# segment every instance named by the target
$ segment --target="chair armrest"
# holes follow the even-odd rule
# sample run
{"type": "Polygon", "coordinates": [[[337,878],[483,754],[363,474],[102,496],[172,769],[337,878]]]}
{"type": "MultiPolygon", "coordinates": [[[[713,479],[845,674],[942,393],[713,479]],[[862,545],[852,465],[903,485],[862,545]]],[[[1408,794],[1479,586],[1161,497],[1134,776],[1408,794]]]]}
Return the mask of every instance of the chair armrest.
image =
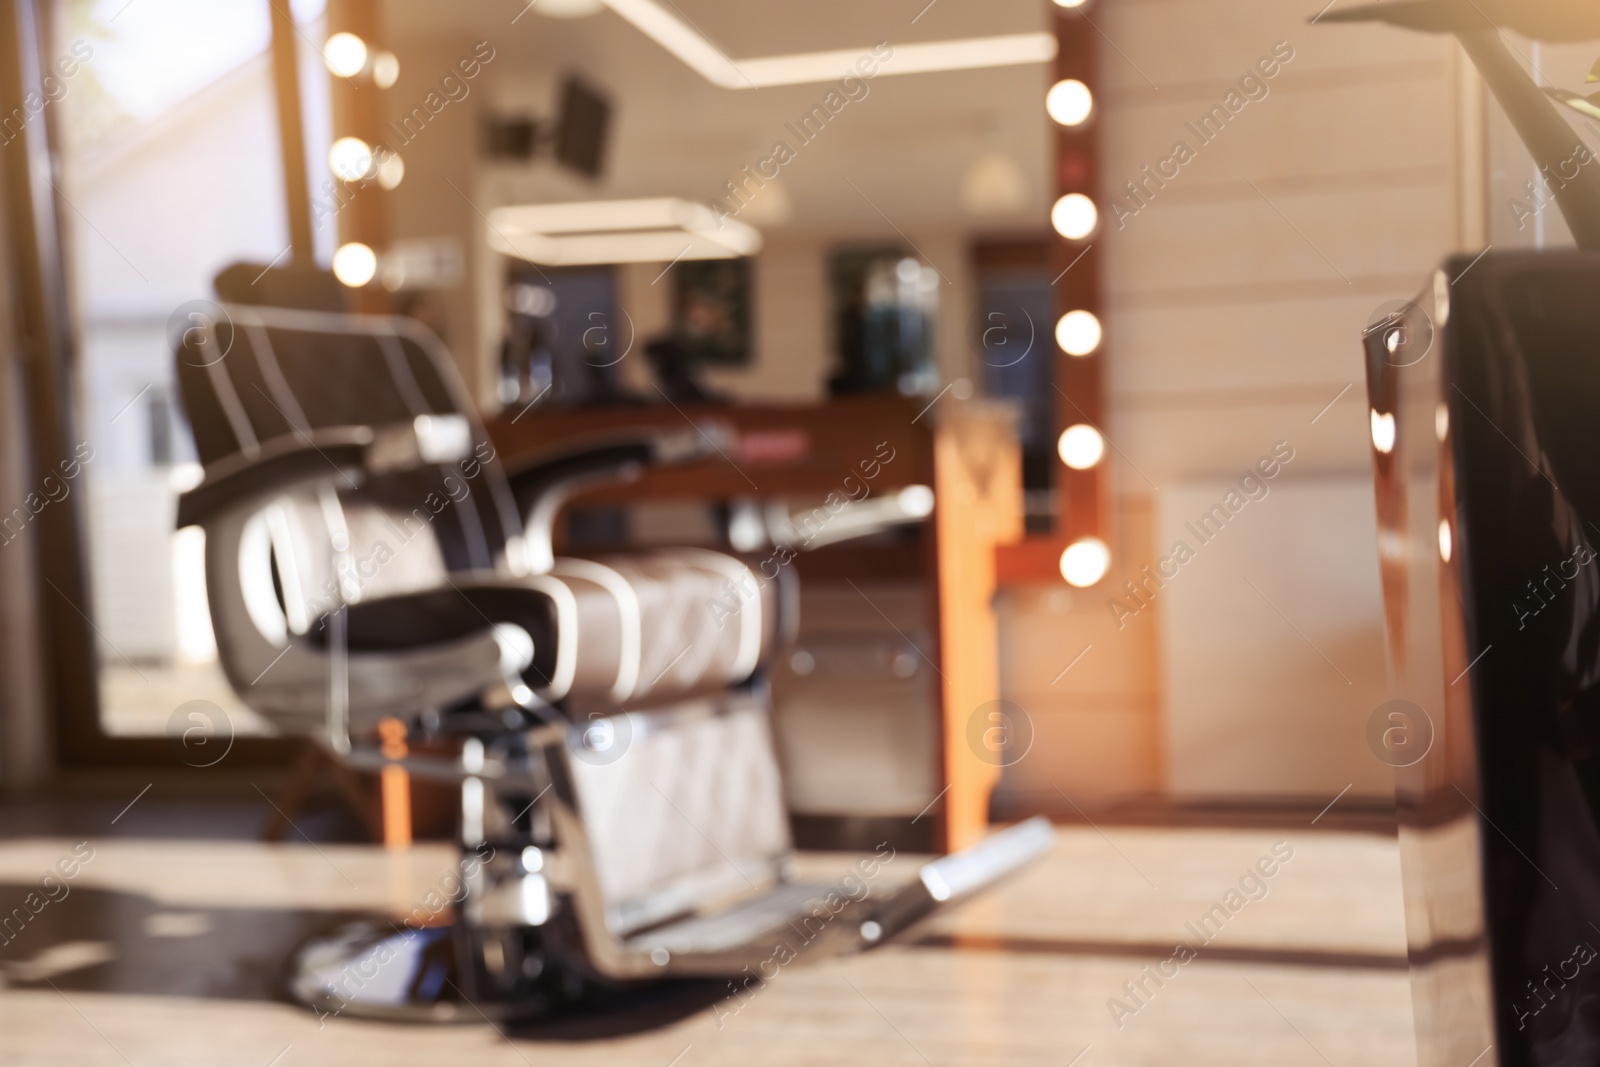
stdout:
{"type": "Polygon", "coordinates": [[[201,483],[178,496],[177,528],[202,524],[224,512],[261,498],[270,497],[293,487],[324,479],[332,474],[354,486],[363,477],[366,454],[376,435],[369,427],[341,427],[276,438],[262,445],[254,457],[236,453],[206,467],[201,483]]]}
{"type": "Polygon", "coordinates": [[[335,427],[283,435],[265,443],[253,457],[237,453],[206,467],[202,482],[179,497],[177,528],[200,524],[221,512],[262,497],[268,497],[300,485],[325,479],[332,473],[354,488],[365,474],[377,475],[464,459],[472,450],[471,424],[462,415],[418,416],[410,422],[378,427],[355,426],[335,427]]]}
{"type": "Polygon", "coordinates": [[[623,483],[635,479],[645,468],[693,462],[725,451],[736,444],[736,435],[725,423],[709,422],[703,425],[672,431],[638,429],[591,435],[554,445],[524,457],[506,471],[519,503],[530,502],[547,488],[581,478],[585,485],[607,482],[623,483]]]}
{"type": "Polygon", "coordinates": [[[634,481],[648,468],[685,464],[728,453],[737,443],[736,431],[724,422],[707,421],[682,430],[630,430],[586,437],[563,443],[522,459],[507,475],[525,526],[525,538],[533,570],[540,574],[553,564],[553,530],[559,511],[573,497],[588,489],[634,481]]]}

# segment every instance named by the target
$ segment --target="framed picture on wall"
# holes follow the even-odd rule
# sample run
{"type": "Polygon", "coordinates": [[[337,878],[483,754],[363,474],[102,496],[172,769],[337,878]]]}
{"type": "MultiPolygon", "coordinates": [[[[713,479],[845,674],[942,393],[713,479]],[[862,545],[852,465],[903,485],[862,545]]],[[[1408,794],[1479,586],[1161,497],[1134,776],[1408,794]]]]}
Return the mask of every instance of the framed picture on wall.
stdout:
{"type": "Polygon", "coordinates": [[[709,365],[732,366],[748,365],[752,354],[751,331],[750,260],[741,258],[682,262],[674,270],[673,333],[696,362],[709,365]]]}

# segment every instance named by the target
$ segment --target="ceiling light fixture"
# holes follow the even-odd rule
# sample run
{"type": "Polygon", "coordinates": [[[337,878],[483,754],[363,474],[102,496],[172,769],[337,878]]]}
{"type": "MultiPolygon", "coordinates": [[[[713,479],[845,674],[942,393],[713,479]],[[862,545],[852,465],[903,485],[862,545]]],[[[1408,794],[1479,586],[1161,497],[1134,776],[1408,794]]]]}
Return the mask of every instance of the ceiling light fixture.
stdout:
{"type": "Polygon", "coordinates": [[[534,11],[547,17],[563,19],[570,19],[586,17],[597,13],[603,9],[604,5],[600,0],[537,0],[531,7],[534,11]]]}
{"type": "Polygon", "coordinates": [[[501,207],[488,212],[488,242],[495,251],[538,264],[554,266],[716,259],[754,255],[763,245],[758,230],[730,218],[721,219],[705,205],[672,198],[657,198],[501,207]]]}
{"type": "MultiPolygon", "coordinates": [[[[603,0],[608,7],[713,84],[726,89],[745,89],[835,81],[850,72],[863,56],[874,53],[870,47],[733,60],[693,28],[653,0],[603,0]]],[[[1053,34],[1043,32],[894,45],[892,59],[882,61],[878,75],[899,75],[1049,62],[1056,57],[1057,43],[1053,34]]]]}
{"type": "Polygon", "coordinates": [[[1028,205],[1029,193],[1027,179],[1022,167],[1010,156],[999,152],[986,152],[972,162],[965,173],[960,192],[961,205],[970,214],[983,216],[1011,214],[1025,210],[1028,205]]]}

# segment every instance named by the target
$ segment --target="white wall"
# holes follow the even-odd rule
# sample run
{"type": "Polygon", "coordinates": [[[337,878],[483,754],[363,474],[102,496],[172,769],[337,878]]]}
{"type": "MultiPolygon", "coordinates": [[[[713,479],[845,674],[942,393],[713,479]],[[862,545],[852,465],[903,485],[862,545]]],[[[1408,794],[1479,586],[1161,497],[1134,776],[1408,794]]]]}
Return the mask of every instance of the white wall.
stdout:
{"type": "Polygon", "coordinates": [[[1444,255],[1483,244],[1482,89],[1453,40],[1373,25],[1309,25],[1314,10],[1267,0],[1112,0],[1099,7],[1098,25],[1117,47],[1102,46],[1101,134],[1110,438],[1114,444],[1113,575],[1098,588],[1063,597],[1017,593],[1002,605],[1007,688],[1054,742],[1008,773],[1006,790],[1047,803],[1057,789],[1087,803],[1137,793],[1330,797],[1346,785],[1378,797],[1391,790],[1389,772],[1364,751],[1360,726],[1381,697],[1381,628],[1372,533],[1370,457],[1359,334],[1373,308],[1415,294],[1444,255]],[[1128,577],[1167,552],[1163,514],[1184,513],[1280,441],[1290,440],[1298,454],[1263,505],[1250,505],[1232,530],[1137,619],[1119,631],[1106,606],[1128,577]],[[1282,40],[1295,55],[1211,143],[1201,146],[1188,128],[1282,40]],[[1119,229],[1110,202],[1183,137],[1197,156],[1119,229]],[[1247,574],[1353,679],[1348,686],[1243,583],[1247,574]],[[1051,681],[1075,654],[1093,648],[1067,676],[1051,681]]]}
{"type": "Polygon", "coordinates": [[[1155,541],[1165,557],[1180,540],[1196,553],[1153,597],[1161,606],[1161,670],[1166,684],[1162,735],[1168,793],[1178,799],[1234,798],[1243,795],[1332,796],[1352,785],[1352,795],[1381,795],[1392,789],[1392,773],[1363,744],[1367,716],[1387,697],[1373,486],[1370,477],[1293,478],[1286,472],[1266,484],[1267,496],[1249,502],[1204,544],[1194,532],[1196,521],[1238,487],[1234,481],[1195,481],[1159,494],[1155,541]]]}

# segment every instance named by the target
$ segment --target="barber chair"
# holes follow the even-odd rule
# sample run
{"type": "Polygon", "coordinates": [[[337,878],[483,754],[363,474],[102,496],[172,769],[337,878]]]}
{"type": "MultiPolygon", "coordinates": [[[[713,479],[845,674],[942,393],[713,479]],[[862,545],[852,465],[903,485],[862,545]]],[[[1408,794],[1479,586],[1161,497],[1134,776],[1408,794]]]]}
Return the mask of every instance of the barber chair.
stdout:
{"type": "Polygon", "coordinates": [[[872,947],[999,878],[1048,848],[1052,830],[1039,819],[998,833],[971,850],[915,866],[915,877],[879,880],[883,851],[837,884],[798,880],[773,745],[765,673],[796,626],[792,567],[768,576],[731,553],[692,548],[589,559],[556,559],[552,537],[560,506],[580,489],[630,480],[652,465],[693,462],[732,447],[711,424],[580,442],[509,473],[502,468],[446,354],[433,336],[411,320],[231,305],[174,339],[178,378],[205,478],[179,500],[178,524],[204,527],[208,596],[221,664],[242,701],[286,733],[312,737],[347,764],[373,771],[396,763],[375,740],[381,722],[399,719],[419,748],[448,754],[400,758],[409,773],[460,784],[460,872],[406,914],[344,926],[299,948],[287,983],[292,997],[322,1013],[419,1020],[503,1018],[547,1012],[595,993],[678,976],[743,978],[799,956],[872,947]]]}
{"type": "Polygon", "coordinates": [[[1594,101],[1561,89],[1538,87],[1507,49],[1502,27],[1555,41],[1591,39],[1600,31],[1595,6],[1556,0],[1401,0],[1322,11],[1312,21],[1375,21],[1457,37],[1532,156],[1580,251],[1490,252],[1447,259],[1418,297],[1375,316],[1363,335],[1376,482],[1380,556],[1393,699],[1375,711],[1367,729],[1372,749],[1394,766],[1418,1067],[1600,1064],[1600,725],[1600,436],[1600,168],[1554,102],[1590,115],[1594,101]]]}
{"type": "Polygon", "coordinates": [[[1419,1064],[1588,1065],[1600,1062],[1600,779],[1600,444],[1600,253],[1497,254],[1454,257],[1442,266],[1427,291],[1365,336],[1382,573],[1394,700],[1379,709],[1368,738],[1396,767],[1396,785],[1419,1064]]]}

